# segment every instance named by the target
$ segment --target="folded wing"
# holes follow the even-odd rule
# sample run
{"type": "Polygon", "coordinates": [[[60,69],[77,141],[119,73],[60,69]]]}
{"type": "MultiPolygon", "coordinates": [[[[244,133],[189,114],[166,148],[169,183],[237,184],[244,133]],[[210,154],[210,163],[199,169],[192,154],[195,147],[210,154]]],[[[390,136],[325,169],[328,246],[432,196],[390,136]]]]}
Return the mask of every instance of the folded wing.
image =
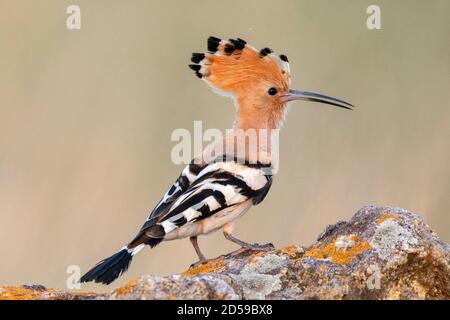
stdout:
{"type": "Polygon", "coordinates": [[[191,165],[186,168],[153,211],[139,233],[131,244],[137,245],[141,243],[147,238],[151,241],[161,241],[166,234],[188,223],[193,223],[211,216],[225,209],[239,204],[250,199],[255,205],[262,201],[270,188],[272,181],[272,176],[266,172],[270,164],[252,164],[238,163],[232,161],[216,162],[202,166],[196,165],[191,165]]]}

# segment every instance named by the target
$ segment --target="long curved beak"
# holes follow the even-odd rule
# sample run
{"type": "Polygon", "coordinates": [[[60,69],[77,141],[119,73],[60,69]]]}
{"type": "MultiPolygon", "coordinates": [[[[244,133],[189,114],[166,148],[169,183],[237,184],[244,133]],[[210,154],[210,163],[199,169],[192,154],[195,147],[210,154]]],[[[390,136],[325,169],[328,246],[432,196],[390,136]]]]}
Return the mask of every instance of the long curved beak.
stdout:
{"type": "Polygon", "coordinates": [[[302,100],[322,103],[344,108],[349,110],[353,110],[354,106],[351,104],[345,101],[332,97],[316,93],[309,92],[305,91],[295,90],[289,90],[289,92],[283,96],[286,102],[297,100],[302,100]]]}

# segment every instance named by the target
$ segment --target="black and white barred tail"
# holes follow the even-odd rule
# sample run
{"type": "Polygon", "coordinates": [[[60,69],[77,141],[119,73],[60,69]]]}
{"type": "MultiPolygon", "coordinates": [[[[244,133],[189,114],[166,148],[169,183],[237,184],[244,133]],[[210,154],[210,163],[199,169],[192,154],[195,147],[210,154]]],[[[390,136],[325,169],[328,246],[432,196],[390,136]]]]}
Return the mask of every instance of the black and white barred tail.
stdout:
{"type": "Polygon", "coordinates": [[[127,271],[131,263],[133,256],[139,252],[144,245],[141,245],[129,250],[127,247],[124,247],[120,250],[111,256],[101,261],[90,270],[86,274],[81,277],[80,282],[93,282],[105,284],[107,285],[111,283],[125,272],[127,271]]]}

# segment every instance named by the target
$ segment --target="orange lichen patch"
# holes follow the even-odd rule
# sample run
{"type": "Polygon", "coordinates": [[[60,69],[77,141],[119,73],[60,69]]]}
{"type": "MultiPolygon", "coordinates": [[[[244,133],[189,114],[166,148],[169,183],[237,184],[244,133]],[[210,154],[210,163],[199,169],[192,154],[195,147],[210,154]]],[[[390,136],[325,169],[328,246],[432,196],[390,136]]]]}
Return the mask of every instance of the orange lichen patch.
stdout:
{"type": "Polygon", "coordinates": [[[396,218],[398,215],[397,214],[389,213],[384,215],[380,217],[379,217],[374,221],[378,224],[379,224],[386,220],[396,218]]]}
{"type": "Polygon", "coordinates": [[[38,300],[42,299],[57,300],[69,300],[92,296],[97,294],[93,292],[64,291],[58,291],[53,289],[49,289],[42,287],[42,289],[33,288],[33,286],[5,286],[0,288],[0,300],[38,300]]]}
{"type": "Polygon", "coordinates": [[[130,281],[124,286],[119,288],[118,288],[114,290],[114,293],[118,295],[124,295],[128,294],[132,292],[137,283],[137,280],[135,279],[130,281]]]}
{"type": "Polygon", "coordinates": [[[52,289],[42,290],[44,291],[38,290],[29,289],[19,286],[7,286],[0,289],[0,300],[37,300],[41,298],[43,294],[48,293],[52,293],[56,291],[52,289]]]}
{"type": "Polygon", "coordinates": [[[177,297],[174,295],[169,295],[168,298],[168,300],[177,300],[177,297]]]}
{"type": "Polygon", "coordinates": [[[219,258],[219,259],[207,262],[194,267],[189,269],[182,273],[182,275],[186,276],[190,276],[209,273],[222,271],[225,270],[226,266],[222,258],[219,258]]]}
{"type": "Polygon", "coordinates": [[[281,250],[282,253],[289,256],[290,257],[295,257],[296,254],[299,253],[299,247],[295,245],[291,245],[283,248],[281,250]]]}
{"type": "Polygon", "coordinates": [[[319,246],[316,244],[309,250],[305,253],[302,259],[306,257],[310,257],[321,260],[330,260],[334,263],[342,265],[346,265],[356,256],[362,253],[367,250],[371,249],[371,245],[367,242],[359,241],[357,236],[352,236],[352,240],[355,242],[354,245],[349,248],[337,248],[334,241],[327,245],[323,245],[319,246]]]}

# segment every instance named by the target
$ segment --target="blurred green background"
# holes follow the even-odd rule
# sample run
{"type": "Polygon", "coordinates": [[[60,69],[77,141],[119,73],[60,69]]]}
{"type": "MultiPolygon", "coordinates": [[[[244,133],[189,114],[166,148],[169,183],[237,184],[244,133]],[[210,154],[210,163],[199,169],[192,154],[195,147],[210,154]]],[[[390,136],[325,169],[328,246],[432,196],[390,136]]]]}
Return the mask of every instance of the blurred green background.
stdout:
{"type": "MultiPolygon", "coordinates": [[[[66,287],[66,267],[73,264],[81,266],[83,272],[114,252],[133,237],[156,202],[183,168],[170,162],[170,152],[175,143],[169,140],[175,128],[193,129],[193,120],[203,120],[203,128],[230,128],[234,115],[231,101],[216,95],[187,68],[191,52],[205,51],[207,36],[212,35],[224,38],[241,37],[257,48],[268,46],[290,58],[293,88],[319,92],[349,100],[359,107],[354,112],[303,102],[292,105],[281,135],[280,171],[265,202],[254,208],[237,224],[236,235],[249,242],[272,242],[278,247],[293,244],[310,245],[326,225],[350,218],[357,209],[368,204],[399,206],[421,214],[443,240],[450,241],[450,118],[449,97],[450,1],[362,1],[216,1],[0,0],[0,284],[40,283],[62,289],[66,287]],[[78,4],[82,11],[82,30],[72,32],[65,27],[66,9],[69,4],[78,4]],[[366,8],[373,3],[381,6],[382,30],[369,31],[366,26],[366,8]]],[[[197,258],[188,240],[165,243],[136,257],[129,271],[111,286],[117,286],[144,273],[163,275],[182,272],[197,258]]],[[[236,249],[218,233],[200,239],[200,244],[208,258],[236,249]]],[[[83,289],[107,290],[111,288],[88,284],[83,289]]]]}

